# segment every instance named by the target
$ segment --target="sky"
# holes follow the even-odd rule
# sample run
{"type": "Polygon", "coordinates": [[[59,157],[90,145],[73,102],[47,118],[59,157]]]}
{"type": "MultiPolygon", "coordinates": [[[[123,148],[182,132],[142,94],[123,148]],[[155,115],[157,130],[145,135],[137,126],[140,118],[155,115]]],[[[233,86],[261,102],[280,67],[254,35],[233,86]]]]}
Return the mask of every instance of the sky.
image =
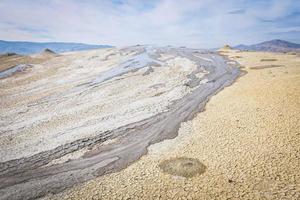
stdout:
{"type": "Polygon", "coordinates": [[[293,42],[300,43],[300,0],[88,0],[0,0],[0,40],[28,41],[49,42],[57,41],[62,42],[79,42],[93,44],[107,44],[117,46],[124,46],[142,44],[184,46],[198,48],[213,48],[225,45],[251,44],[273,39],[283,39],[293,42]]]}

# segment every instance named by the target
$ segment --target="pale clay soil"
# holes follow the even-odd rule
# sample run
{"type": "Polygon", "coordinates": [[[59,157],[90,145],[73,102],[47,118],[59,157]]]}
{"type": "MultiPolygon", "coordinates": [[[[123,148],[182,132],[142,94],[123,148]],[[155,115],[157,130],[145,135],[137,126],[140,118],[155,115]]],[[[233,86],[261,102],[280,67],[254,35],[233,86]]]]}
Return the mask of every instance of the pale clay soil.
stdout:
{"type": "Polygon", "coordinates": [[[174,139],[161,142],[148,147],[148,153],[133,164],[119,172],[102,176],[74,187],[56,195],[49,195],[43,199],[166,199],[282,199],[293,200],[300,199],[300,64],[300,57],[295,55],[249,52],[237,52],[225,49],[222,53],[239,62],[247,73],[238,79],[234,84],[218,93],[207,103],[205,111],[200,113],[192,120],[181,124],[178,136],[174,139]],[[159,166],[164,160],[177,157],[196,158],[207,167],[206,171],[202,174],[189,178],[178,177],[163,173],[159,166]],[[279,67],[259,69],[249,69],[260,65],[284,65],[279,67]],[[278,61],[261,61],[261,59],[274,59],[278,61]]]}
{"type": "MultiPolygon", "coordinates": [[[[187,79],[186,75],[196,69],[195,63],[185,58],[174,58],[165,62],[166,67],[156,67],[153,73],[146,76],[141,75],[146,71],[147,67],[112,79],[96,87],[90,86],[91,82],[96,79],[99,73],[112,68],[115,64],[128,58],[131,53],[125,55],[117,49],[107,49],[65,54],[45,62],[41,65],[36,65],[24,74],[16,74],[11,78],[2,80],[0,90],[0,126],[0,145],[0,162],[16,159],[52,149],[69,142],[122,126],[151,117],[166,110],[173,100],[182,98],[186,94],[190,93],[191,89],[183,86],[187,79]]],[[[200,78],[206,72],[197,74],[200,78]]]]}

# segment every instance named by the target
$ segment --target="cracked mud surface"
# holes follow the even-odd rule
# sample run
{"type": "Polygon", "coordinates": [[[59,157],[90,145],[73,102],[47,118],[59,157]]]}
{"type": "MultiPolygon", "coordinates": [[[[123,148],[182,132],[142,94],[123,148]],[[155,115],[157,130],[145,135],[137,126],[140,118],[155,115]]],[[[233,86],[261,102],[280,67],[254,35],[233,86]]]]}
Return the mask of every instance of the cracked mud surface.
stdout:
{"type": "Polygon", "coordinates": [[[206,106],[205,111],[200,113],[192,120],[181,124],[177,138],[157,143],[148,147],[148,153],[122,171],[116,173],[108,174],[78,185],[59,194],[46,196],[43,200],[80,199],[192,199],[210,199],[263,200],[295,200],[300,199],[300,135],[299,131],[300,111],[300,58],[294,55],[250,52],[243,52],[225,51],[226,55],[237,60],[243,67],[247,74],[241,77],[233,84],[212,97],[206,106]],[[162,172],[159,166],[160,163],[175,157],[196,158],[207,166],[205,173],[189,178],[178,177],[162,172]],[[265,65],[260,59],[276,58],[273,64],[284,65],[284,68],[268,68],[257,70],[250,69],[252,66],[265,65]]]}
{"type": "Polygon", "coordinates": [[[145,46],[139,46],[120,49],[113,49],[97,50],[74,53],[67,53],[34,65],[29,72],[19,72],[1,80],[1,114],[0,151],[1,155],[0,172],[0,199],[32,199],[52,193],[58,193],[77,184],[94,179],[99,176],[120,170],[128,166],[145,154],[149,145],[176,136],[181,123],[193,118],[197,112],[201,111],[209,98],[223,88],[231,84],[239,74],[239,70],[233,65],[229,64],[226,59],[216,53],[196,51],[192,49],[156,48],[145,46]]]}

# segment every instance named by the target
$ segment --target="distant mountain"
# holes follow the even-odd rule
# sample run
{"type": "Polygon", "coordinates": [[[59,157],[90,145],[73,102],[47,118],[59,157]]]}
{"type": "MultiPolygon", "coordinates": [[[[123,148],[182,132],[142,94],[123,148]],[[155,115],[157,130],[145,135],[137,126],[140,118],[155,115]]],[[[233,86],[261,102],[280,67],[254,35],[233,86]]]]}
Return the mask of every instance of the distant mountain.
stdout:
{"type": "Polygon", "coordinates": [[[236,49],[254,51],[261,51],[280,52],[289,52],[293,51],[300,52],[300,44],[292,43],[287,41],[276,39],[278,40],[273,40],[260,43],[252,45],[241,45],[243,44],[233,47],[236,49]]]}
{"type": "Polygon", "coordinates": [[[108,48],[113,46],[105,45],[94,45],[79,43],[68,43],[54,42],[48,43],[30,42],[10,41],[6,41],[0,40],[0,54],[6,53],[10,52],[11,53],[23,54],[24,55],[39,53],[43,51],[45,49],[49,49],[57,53],[72,51],[89,50],[91,49],[108,48]]]}

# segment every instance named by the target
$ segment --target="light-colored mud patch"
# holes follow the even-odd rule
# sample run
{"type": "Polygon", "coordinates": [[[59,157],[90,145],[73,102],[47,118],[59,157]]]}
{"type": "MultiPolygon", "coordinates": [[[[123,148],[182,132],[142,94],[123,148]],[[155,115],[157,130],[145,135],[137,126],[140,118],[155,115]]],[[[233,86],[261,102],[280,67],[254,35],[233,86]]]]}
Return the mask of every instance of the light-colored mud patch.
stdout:
{"type": "Polygon", "coordinates": [[[5,78],[12,75],[13,74],[17,72],[21,72],[25,71],[26,68],[31,67],[32,67],[31,65],[21,64],[14,66],[6,70],[0,72],[0,78],[5,78]]]}

